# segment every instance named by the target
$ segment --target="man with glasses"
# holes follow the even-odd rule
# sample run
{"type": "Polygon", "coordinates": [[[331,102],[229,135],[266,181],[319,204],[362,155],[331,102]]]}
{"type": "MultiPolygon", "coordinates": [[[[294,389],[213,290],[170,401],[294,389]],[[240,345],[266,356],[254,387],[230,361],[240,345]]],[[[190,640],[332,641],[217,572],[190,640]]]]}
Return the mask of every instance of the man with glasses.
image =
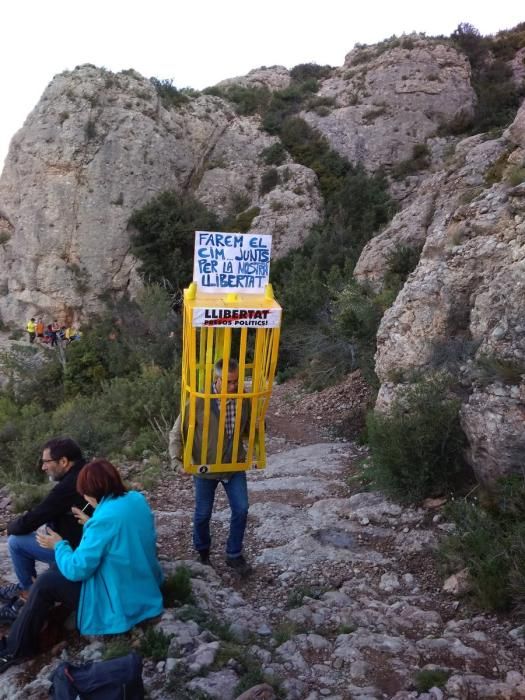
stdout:
{"type": "MultiPolygon", "coordinates": [[[[242,553],[249,504],[248,499],[246,473],[242,471],[232,472],[200,473],[194,476],[195,502],[193,525],[193,543],[202,564],[210,565],[210,548],[211,544],[210,523],[217,486],[221,482],[229,502],[231,513],[229,534],[226,547],[226,564],[240,576],[244,577],[250,574],[252,570],[242,553]]],[[[233,438],[236,418],[237,403],[235,399],[226,400],[222,462],[227,463],[232,461],[233,438]]],[[[208,433],[208,461],[214,463],[218,438],[221,403],[220,399],[211,400],[208,433]]],[[[204,400],[196,399],[196,419],[193,446],[193,460],[200,463],[204,416],[204,400]]],[[[181,422],[179,415],[170,433],[169,450],[173,466],[181,467],[182,454],[181,422]]],[[[231,358],[228,365],[227,384],[227,393],[232,394],[237,393],[239,372],[238,362],[231,358]]],[[[223,362],[221,358],[214,365],[214,379],[212,387],[212,394],[219,394],[224,391],[223,362]]],[[[248,432],[250,420],[250,403],[245,399],[242,403],[242,413],[240,421],[240,438],[248,432]]],[[[238,460],[242,462],[246,457],[244,447],[240,439],[238,447],[238,460]]],[[[184,419],[188,420],[188,410],[184,419]]]]}
{"type": "Polygon", "coordinates": [[[84,499],[76,492],[76,479],[85,462],[80,448],[76,442],[69,438],[56,438],[48,441],[44,446],[41,460],[42,470],[47,474],[49,479],[58,482],[40,504],[10,522],[7,527],[9,552],[18,582],[0,586],[0,598],[5,604],[0,610],[0,624],[8,624],[14,621],[25,598],[36,576],[35,562],[54,563],[54,552],[40,546],[36,540],[36,530],[43,525],[49,525],[51,529],[57,532],[75,548],[80,541],[82,534],[82,527],[71,511],[72,507],[82,508],[85,504],[84,499]]]}

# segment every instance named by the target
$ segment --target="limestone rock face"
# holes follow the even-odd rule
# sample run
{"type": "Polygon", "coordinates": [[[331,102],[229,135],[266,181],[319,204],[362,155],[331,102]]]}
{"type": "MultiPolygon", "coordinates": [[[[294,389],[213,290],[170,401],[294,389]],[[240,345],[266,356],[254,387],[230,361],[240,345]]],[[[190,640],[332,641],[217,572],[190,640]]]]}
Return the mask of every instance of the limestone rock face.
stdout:
{"type": "Polygon", "coordinates": [[[270,169],[260,162],[260,153],[278,140],[260,130],[260,120],[256,117],[246,117],[237,123],[236,128],[227,129],[215,146],[207,161],[208,169],[203,173],[195,193],[200,200],[222,217],[226,215],[240,198],[244,198],[244,209],[256,208],[257,212],[250,226],[249,232],[272,232],[272,257],[278,257],[301,245],[312,227],[320,221],[323,207],[315,173],[307,167],[291,162],[276,168],[276,184],[268,193],[261,190],[261,179],[270,169]]]}
{"type": "Polygon", "coordinates": [[[282,90],[289,86],[291,78],[288,69],[282,66],[263,67],[254,69],[244,76],[234,77],[219,82],[217,86],[223,88],[234,85],[238,85],[244,87],[253,87],[266,88],[272,91],[282,90]]]}
{"type": "Polygon", "coordinates": [[[168,112],[162,106],[151,84],[132,71],[115,75],[87,66],[55,77],[20,131],[12,141],[6,165],[0,181],[0,210],[12,227],[12,235],[2,248],[0,263],[0,284],[8,287],[8,294],[0,299],[0,311],[4,320],[13,320],[43,310],[63,318],[88,314],[100,309],[99,295],[108,291],[118,292],[137,284],[136,263],[129,254],[129,237],[125,232],[130,214],[162,190],[182,188],[191,176],[195,162],[235,116],[218,98],[207,97],[195,102],[184,112],[168,112]]]}
{"type": "Polygon", "coordinates": [[[470,67],[467,60],[453,48],[435,41],[416,37],[409,43],[410,48],[377,46],[355,49],[347,55],[343,66],[335,71],[333,76],[323,81],[318,95],[334,102],[328,114],[313,111],[302,113],[305,119],[324,134],[333,148],[354,163],[360,163],[373,172],[383,165],[392,165],[411,157],[415,145],[425,143],[427,138],[435,135],[440,125],[463,120],[472,114],[476,98],[470,83],[470,67]]]}
{"type": "Polygon", "coordinates": [[[462,421],[470,446],[469,461],[475,466],[478,479],[486,484],[499,477],[512,473],[522,473],[525,448],[524,426],[525,422],[525,384],[523,380],[519,386],[506,386],[496,383],[490,385],[482,389],[476,388],[462,409],[462,421]]]}
{"type": "Polygon", "coordinates": [[[513,174],[525,165],[525,108],[523,104],[514,122],[502,138],[490,141],[478,136],[460,141],[449,169],[431,176],[423,184],[411,206],[396,217],[390,226],[364,249],[357,271],[361,280],[368,279],[377,286],[381,285],[381,271],[386,269],[385,253],[398,242],[424,242],[420,261],[390,309],[385,314],[379,327],[376,370],[384,385],[380,398],[382,409],[396,393],[391,383],[395,376],[416,369],[426,371],[457,362],[463,386],[473,391],[461,412],[462,423],[468,438],[470,459],[480,480],[487,482],[502,474],[517,471],[523,463],[524,385],[525,360],[525,183],[514,185],[513,174]],[[480,376],[480,365],[494,369],[488,375],[480,376]],[[453,356],[465,347],[468,351],[460,357],[453,356]]]}
{"type": "MultiPolygon", "coordinates": [[[[335,151],[372,172],[384,167],[388,171],[414,156],[414,146],[424,147],[430,166],[425,171],[391,182],[391,192],[399,203],[399,213],[364,249],[355,270],[356,278],[381,291],[394,253],[409,247],[420,253],[419,262],[379,326],[376,370],[382,382],[377,406],[386,407],[396,394],[396,381],[413,371],[440,368],[451,359],[466,396],[461,415],[470,443],[470,456],[482,481],[517,468],[523,412],[523,379],[518,372],[525,360],[524,288],[525,278],[525,186],[520,175],[525,167],[525,106],[501,138],[479,135],[464,139],[440,135],[440,127],[460,126],[472,114],[475,104],[468,61],[449,44],[415,35],[352,50],[343,64],[318,81],[318,93],[305,96],[302,117],[323,134],[335,151]],[[482,378],[479,366],[485,356],[496,370],[482,378]]],[[[102,309],[105,297],[136,292],[142,282],[129,248],[132,232],[127,224],[132,213],[164,190],[192,193],[220,216],[241,215],[249,233],[272,233],[274,257],[282,255],[300,245],[324,214],[316,173],[283,153],[278,165],[272,164],[268,149],[280,141],[263,129],[259,115],[240,115],[227,99],[207,94],[180,98],[171,106],[163,102],[153,84],[132,70],[116,74],[87,65],[55,77],[13,141],[0,182],[0,322],[21,324],[31,315],[53,316],[63,321],[81,320],[102,309]]],[[[282,66],[262,67],[218,85],[281,91],[291,84],[290,72],[282,66]]],[[[518,51],[510,66],[517,81],[523,72],[518,51]]]]}
{"type": "Polygon", "coordinates": [[[251,231],[271,231],[273,235],[272,246],[272,256],[279,257],[301,245],[314,225],[320,222],[323,207],[322,200],[317,185],[317,177],[313,171],[299,164],[290,164],[277,167],[279,182],[260,202],[260,213],[252,223],[251,231]]]}
{"type": "MultiPolygon", "coordinates": [[[[131,232],[127,223],[132,212],[165,190],[190,191],[220,216],[245,211],[252,217],[249,232],[268,232],[274,235],[273,250],[276,257],[300,245],[322,217],[323,208],[315,173],[288,157],[275,170],[273,187],[266,187],[268,172],[264,152],[278,140],[262,130],[259,116],[238,116],[234,105],[214,95],[200,95],[166,108],[152,83],[132,70],[116,74],[87,65],[56,76],[18,134],[14,137],[0,182],[0,319],[7,324],[41,313],[58,317],[61,321],[84,318],[101,309],[106,295],[134,294],[140,283],[136,260],[129,254],[131,232]]],[[[335,109],[325,117],[320,111],[307,111],[303,116],[319,128],[337,151],[372,170],[410,157],[413,146],[434,135],[439,126],[472,111],[473,97],[467,61],[448,46],[415,37],[411,48],[381,46],[353,50],[343,65],[321,81],[316,100],[333,102],[335,109]]],[[[290,85],[290,72],[282,66],[260,67],[243,76],[224,81],[218,86],[264,87],[274,92],[290,85]]],[[[411,212],[402,213],[402,217],[422,217],[419,205],[411,212]]],[[[424,216],[415,238],[424,239],[424,216]]],[[[369,269],[362,274],[381,277],[381,271],[369,269]]],[[[399,231],[407,230],[400,219],[397,223],[399,231]]]]}
{"type": "Polygon", "coordinates": [[[276,234],[276,254],[301,243],[322,212],[315,174],[302,166],[294,166],[289,180],[294,189],[272,207],[272,197],[259,195],[260,180],[266,168],[260,153],[277,140],[261,131],[257,117],[239,117],[228,102],[207,94],[166,110],[151,83],[132,70],[116,74],[87,65],[55,77],[18,134],[13,138],[0,185],[0,317],[3,322],[18,322],[28,316],[43,313],[64,321],[86,317],[104,307],[100,297],[129,291],[133,294],[140,283],[135,260],[129,253],[130,233],[127,223],[131,214],[164,190],[192,191],[219,214],[225,214],[241,196],[245,208],[258,206],[261,214],[256,227],[271,225],[276,234]]]}

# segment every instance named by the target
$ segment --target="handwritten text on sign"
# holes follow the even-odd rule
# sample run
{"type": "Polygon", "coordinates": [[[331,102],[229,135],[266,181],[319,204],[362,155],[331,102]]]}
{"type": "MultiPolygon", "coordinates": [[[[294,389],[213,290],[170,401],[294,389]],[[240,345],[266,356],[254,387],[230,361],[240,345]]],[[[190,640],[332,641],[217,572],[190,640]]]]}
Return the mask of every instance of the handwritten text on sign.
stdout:
{"type": "Polygon", "coordinates": [[[215,292],[219,290],[240,290],[247,293],[262,293],[269,280],[269,273],[271,249],[271,235],[256,235],[248,234],[204,232],[196,231],[193,280],[197,283],[200,292],[215,292]]]}
{"type": "Polygon", "coordinates": [[[211,326],[235,328],[275,328],[280,326],[281,320],[281,309],[265,309],[235,308],[231,309],[227,308],[194,308],[192,321],[193,327],[211,326]]]}

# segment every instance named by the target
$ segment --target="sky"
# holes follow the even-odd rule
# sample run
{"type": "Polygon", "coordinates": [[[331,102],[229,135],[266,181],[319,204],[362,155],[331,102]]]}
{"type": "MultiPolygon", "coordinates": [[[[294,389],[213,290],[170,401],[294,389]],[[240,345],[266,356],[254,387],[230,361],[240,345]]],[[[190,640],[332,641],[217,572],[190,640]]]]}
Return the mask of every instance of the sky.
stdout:
{"type": "Polygon", "coordinates": [[[132,67],[147,78],[172,79],[175,86],[201,89],[227,78],[242,75],[259,66],[283,65],[290,68],[300,63],[312,62],[340,66],[355,43],[375,43],[391,36],[416,31],[430,35],[450,35],[460,22],[469,22],[485,35],[510,28],[525,20],[525,10],[520,0],[485,2],[478,0],[442,0],[438,2],[407,0],[267,0],[257,3],[246,0],[109,0],[3,0],[1,14],[3,31],[0,43],[0,79],[2,102],[0,110],[0,168],[3,164],[11,137],[19,129],[54,75],[84,63],[91,63],[116,72],[132,67]]]}

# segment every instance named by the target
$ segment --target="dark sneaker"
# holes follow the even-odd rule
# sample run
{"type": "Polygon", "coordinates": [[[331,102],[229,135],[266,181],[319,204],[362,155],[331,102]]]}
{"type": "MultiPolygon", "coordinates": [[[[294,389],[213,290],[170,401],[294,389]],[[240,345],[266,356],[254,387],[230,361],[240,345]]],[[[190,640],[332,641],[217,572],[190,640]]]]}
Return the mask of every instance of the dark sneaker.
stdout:
{"type": "Polygon", "coordinates": [[[18,616],[20,610],[23,605],[23,602],[15,598],[12,601],[0,608],[0,624],[9,625],[13,623],[18,616]]]}
{"type": "Polygon", "coordinates": [[[18,583],[8,584],[0,587],[0,600],[3,602],[10,602],[13,598],[18,596],[22,590],[18,583]]]}
{"type": "Polygon", "coordinates": [[[227,558],[226,561],[227,565],[231,568],[241,577],[246,577],[250,575],[253,570],[252,568],[245,559],[242,555],[235,558],[227,558]]]}
{"type": "Polygon", "coordinates": [[[16,659],[10,655],[0,655],[0,674],[4,672],[6,670],[11,666],[17,663],[17,659],[16,659]]]}
{"type": "Polygon", "coordinates": [[[204,565],[211,566],[211,563],[209,554],[209,550],[201,550],[198,552],[199,558],[199,562],[204,565]]]}

